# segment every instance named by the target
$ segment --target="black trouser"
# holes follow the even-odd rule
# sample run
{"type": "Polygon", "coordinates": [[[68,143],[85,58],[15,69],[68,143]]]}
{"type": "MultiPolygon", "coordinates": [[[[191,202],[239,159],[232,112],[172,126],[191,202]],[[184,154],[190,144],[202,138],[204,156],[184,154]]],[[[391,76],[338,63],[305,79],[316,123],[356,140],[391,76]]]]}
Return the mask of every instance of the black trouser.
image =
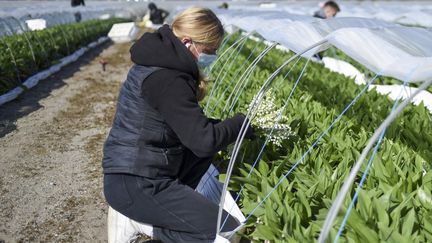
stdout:
{"type": "MultiPolygon", "coordinates": [[[[107,201],[111,207],[128,217],[136,221],[153,225],[153,238],[163,241],[164,243],[175,242],[213,242],[216,235],[216,227],[218,210],[218,206],[201,195],[194,190],[201,178],[208,168],[210,164],[210,159],[200,159],[190,153],[186,153],[185,164],[181,170],[178,180],[168,179],[150,179],[138,176],[122,174],[105,174],[104,179],[104,193],[107,201]]],[[[238,225],[237,221],[230,215],[222,231],[224,232],[234,230],[238,225]]],[[[225,219],[227,213],[225,210],[222,219],[225,219]]]]}

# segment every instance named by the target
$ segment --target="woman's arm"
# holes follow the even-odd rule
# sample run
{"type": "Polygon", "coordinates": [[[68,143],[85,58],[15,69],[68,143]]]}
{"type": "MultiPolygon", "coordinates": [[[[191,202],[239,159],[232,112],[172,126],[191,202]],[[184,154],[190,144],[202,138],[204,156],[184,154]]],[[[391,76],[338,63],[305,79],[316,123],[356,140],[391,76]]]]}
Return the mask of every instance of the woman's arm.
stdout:
{"type": "Polygon", "coordinates": [[[193,86],[193,81],[189,81],[187,75],[181,75],[173,76],[172,71],[166,70],[160,70],[149,76],[144,82],[142,88],[143,93],[150,105],[158,111],[167,123],[180,139],[181,143],[199,157],[209,157],[213,155],[222,148],[235,141],[244,120],[244,115],[236,114],[233,118],[227,119],[218,123],[214,123],[204,115],[195,96],[195,89],[193,86]]]}

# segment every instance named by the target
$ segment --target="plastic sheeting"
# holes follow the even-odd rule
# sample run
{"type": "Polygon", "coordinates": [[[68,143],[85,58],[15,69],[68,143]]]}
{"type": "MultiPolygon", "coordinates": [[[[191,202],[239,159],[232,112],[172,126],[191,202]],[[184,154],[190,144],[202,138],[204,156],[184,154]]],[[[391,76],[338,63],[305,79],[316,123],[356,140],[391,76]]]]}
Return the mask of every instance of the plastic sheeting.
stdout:
{"type": "MultiPolygon", "coordinates": [[[[325,67],[332,71],[339,73],[351,78],[354,78],[355,83],[359,85],[363,85],[367,83],[365,75],[352,65],[344,61],[329,57],[325,57],[321,60],[325,67]]],[[[399,98],[405,99],[415,92],[416,88],[405,87],[402,85],[371,85],[369,89],[375,88],[378,93],[389,96],[389,98],[395,100],[400,93],[400,89],[404,87],[404,94],[399,98]]],[[[427,91],[423,91],[414,98],[412,103],[416,105],[423,103],[428,110],[432,113],[432,94],[427,91]]],[[[257,37],[250,36],[249,38],[258,41],[260,40],[257,37]]],[[[268,46],[272,44],[267,41],[263,41],[268,46]]],[[[287,51],[282,49],[280,50],[287,51]]]]}
{"type": "MultiPolygon", "coordinates": [[[[402,85],[371,85],[368,90],[375,89],[379,93],[384,95],[388,95],[390,99],[394,100],[398,99],[399,95],[402,100],[406,99],[413,93],[417,90],[417,88],[409,87],[405,87],[402,85]]],[[[418,105],[421,103],[432,113],[432,95],[430,92],[426,91],[421,91],[412,101],[413,104],[418,105]]]]}
{"type": "Polygon", "coordinates": [[[127,217],[115,210],[111,207],[109,207],[108,212],[107,223],[108,239],[108,243],[126,243],[133,242],[136,238],[137,234],[144,234],[150,237],[154,236],[153,235],[153,227],[150,225],[141,223],[133,220],[127,217]]]}
{"type": "Polygon", "coordinates": [[[81,20],[79,21],[84,21],[94,19],[106,19],[112,17],[126,18],[134,20],[143,16],[147,10],[147,4],[127,3],[119,3],[111,2],[108,4],[100,2],[91,2],[86,5],[86,7],[70,7],[70,2],[66,1],[67,2],[48,2],[33,4],[17,3],[16,5],[10,4],[12,6],[1,7],[1,1],[0,4],[0,37],[8,35],[19,34],[30,29],[26,26],[26,21],[32,19],[45,19],[47,27],[76,22],[76,18],[75,14],[79,13],[81,20]],[[41,8],[41,4],[43,4],[44,8],[41,8]]]}
{"type": "Polygon", "coordinates": [[[9,16],[9,17],[0,18],[0,37],[7,35],[18,34],[22,33],[29,30],[26,23],[25,24],[25,20],[18,19],[14,17],[9,16]]]}
{"type": "MultiPolygon", "coordinates": [[[[342,11],[336,16],[341,17],[357,17],[374,19],[378,19],[386,21],[411,25],[430,27],[432,27],[432,4],[428,1],[397,1],[393,2],[385,1],[363,1],[343,1],[345,2],[338,1],[342,11]]],[[[314,12],[318,10],[321,6],[316,2],[310,2],[299,1],[295,2],[289,2],[287,3],[279,2],[265,8],[254,6],[234,6],[231,8],[241,9],[260,10],[269,10],[269,9],[286,12],[287,13],[312,16],[314,12]]]]}
{"type": "MultiPolygon", "coordinates": [[[[364,74],[363,74],[353,66],[346,62],[332,58],[324,57],[322,60],[325,67],[333,71],[355,79],[355,83],[360,85],[363,84],[363,85],[367,83],[367,81],[364,74]]],[[[370,85],[369,90],[375,89],[379,94],[387,95],[390,99],[395,100],[399,98],[403,100],[409,97],[413,93],[418,89],[401,85],[370,85]]],[[[432,113],[432,94],[427,91],[422,91],[413,99],[412,103],[416,105],[423,103],[426,108],[432,113]]]]}
{"type": "MultiPolygon", "coordinates": [[[[218,170],[211,164],[209,168],[202,178],[196,189],[197,193],[198,192],[216,204],[219,204],[222,190],[223,184],[217,180],[216,176],[220,175],[219,174],[218,170]]],[[[224,209],[237,219],[240,222],[244,222],[245,218],[243,214],[232,197],[229,194],[225,199],[224,205],[224,209]]]]}
{"type": "MultiPolygon", "coordinates": [[[[428,52],[423,52],[419,49],[412,53],[410,46],[406,48],[392,44],[381,36],[374,33],[374,30],[363,28],[344,28],[333,32],[327,37],[330,43],[366,67],[374,72],[384,76],[389,76],[403,81],[414,82],[426,81],[432,78],[432,56],[428,56],[428,52]]],[[[432,44],[432,42],[426,43],[419,43],[426,47],[432,44]]],[[[400,36],[394,36],[395,39],[400,36]]]]}
{"type": "Polygon", "coordinates": [[[327,40],[327,43],[302,55],[308,57],[327,48],[331,45],[335,46],[366,67],[376,73],[386,76],[390,76],[403,81],[414,82],[424,81],[432,78],[432,31],[425,29],[399,26],[385,21],[360,18],[335,18],[328,20],[324,20],[303,16],[288,14],[282,11],[232,10],[226,10],[216,12],[224,24],[237,26],[249,32],[255,31],[266,39],[272,41],[277,42],[291,50],[298,53],[322,40],[327,40]]]}
{"type": "MultiPolygon", "coordinates": [[[[249,32],[255,31],[267,40],[277,42],[295,52],[299,52],[323,39],[323,34],[311,24],[316,19],[311,17],[285,13],[280,11],[257,11],[253,10],[241,11],[236,10],[232,11],[228,11],[217,11],[218,16],[225,25],[233,25],[249,32]]],[[[323,46],[303,55],[310,57],[315,53],[326,49],[329,46],[323,46]]]]}
{"type": "MultiPolygon", "coordinates": [[[[219,18],[227,25],[234,25],[248,32],[256,31],[266,39],[277,42],[296,52],[301,51],[310,46],[324,39],[329,34],[339,29],[344,28],[356,27],[361,28],[379,28],[394,27],[397,25],[382,21],[360,18],[341,18],[325,20],[318,19],[311,17],[302,15],[290,14],[281,11],[267,10],[263,11],[251,10],[245,10],[241,11],[237,10],[229,11],[217,11],[219,18]]],[[[329,46],[328,45],[315,50],[315,53],[324,50],[329,46]]],[[[314,53],[309,53],[308,57],[314,54],[314,53]]]]}
{"type": "Polygon", "coordinates": [[[96,18],[102,13],[108,13],[114,15],[143,16],[147,9],[147,4],[132,2],[117,2],[111,1],[107,2],[101,1],[86,1],[86,6],[71,7],[70,1],[39,1],[35,4],[31,2],[21,1],[15,1],[1,2],[0,0],[0,17],[11,16],[18,18],[21,18],[27,16],[31,16],[64,13],[71,13],[80,12],[85,20],[89,16],[92,18],[96,18]]]}
{"type": "MultiPolygon", "coordinates": [[[[50,27],[62,24],[71,23],[76,22],[74,14],[70,12],[57,12],[55,13],[38,14],[30,15],[26,15],[19,18],[10,16],[0,17],[0,37],[23,33],[25,31],[29,31],[31,30],[28,26],[26,22],[30,20],[39,19],[45,20],[46,24],[46,27],[50,27]]],[[[100,15],[92,15],[82,14],[82,21],[96,18],[100,15]]]]}
{"type": "Polygon", "coordinates": [[[324,66],[332,71],[339,73],[351,78],[354,78],[356,84],[366,84],[367,82],[365,78],[365,75],[363,74],[357,69],[352,65],[344,61],[328,57],[323,57],[322,61],[324,64],[324,66]]]}

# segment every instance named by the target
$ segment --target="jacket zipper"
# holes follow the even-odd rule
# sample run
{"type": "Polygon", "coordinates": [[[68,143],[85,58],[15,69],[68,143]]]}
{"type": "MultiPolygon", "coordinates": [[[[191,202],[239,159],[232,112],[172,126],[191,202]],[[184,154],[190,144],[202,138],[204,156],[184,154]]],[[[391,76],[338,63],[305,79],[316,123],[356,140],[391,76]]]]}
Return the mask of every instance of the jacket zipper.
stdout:
{"type": "Polygon", "coordinates": [[[163,130],[163,136],[162,138],[164,147],[163,149],[163,153],[166,161],[166,165],[170,164],[169,163],[169,161],[167,155],[168,150],[167,147],[165,135],[165,132],[166,128],[164,123],[163,130]]]}
{"type": "Polygon", "coordinates": [[[163,154],[165,158],[166,163],[168,166],[169,160],[168,162],[167,151],[169,151],[165,148],[164,150],[163,148],[163,154]]]}

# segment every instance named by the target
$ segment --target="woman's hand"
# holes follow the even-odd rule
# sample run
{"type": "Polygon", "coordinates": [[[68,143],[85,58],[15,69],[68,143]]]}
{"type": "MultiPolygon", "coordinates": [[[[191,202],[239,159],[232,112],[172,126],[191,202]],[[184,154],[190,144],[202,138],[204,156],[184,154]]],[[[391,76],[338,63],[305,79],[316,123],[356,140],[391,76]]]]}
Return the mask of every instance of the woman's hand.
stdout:
{"type": "MultiPolygon", "coordinates": [[[[245,138],[250,139],[252,140],[256,138],[256,136],[254,130],[251,125],[252,124],[249,124],[246,131],[245,138]]],[[[249,120],[243,113],[236,113],[234,116],[234,118],[238,119],[242,119],[243,123],[246,119],[246,124],[247,122],[248,124],[249,120]]]]}

